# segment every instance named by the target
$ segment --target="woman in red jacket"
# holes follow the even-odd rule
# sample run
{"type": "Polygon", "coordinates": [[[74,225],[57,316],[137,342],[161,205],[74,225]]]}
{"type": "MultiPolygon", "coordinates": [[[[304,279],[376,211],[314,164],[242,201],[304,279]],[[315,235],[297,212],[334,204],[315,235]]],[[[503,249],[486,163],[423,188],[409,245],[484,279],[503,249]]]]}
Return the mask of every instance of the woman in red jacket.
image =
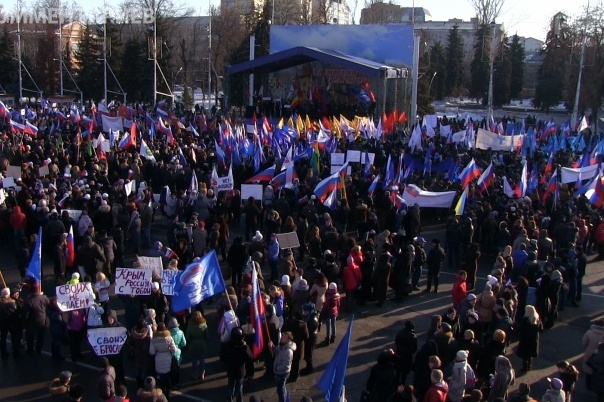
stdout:
{"type": "Polygon", "coordinates": [[[350,258],[349,259],[348,263],[343,272],[343,282],[344,288],[346,292],[346,310],[348,313],[352,313],[354,309],[354,305],[356,298],[356,294],[361,285],[362,281],[362,275],[361,270],[359,265],[350,258]]]}
{"type": "Polygon", "coordinates": [[[27,220],[26,215],[22,212],[20,207],[16,206],[14,210],[10,216],[9,221],[10,224],[13,229],[15,245],[18,248],[21,242],[21,238],[25,235],[25,231],[27,227],[27,220]]]}

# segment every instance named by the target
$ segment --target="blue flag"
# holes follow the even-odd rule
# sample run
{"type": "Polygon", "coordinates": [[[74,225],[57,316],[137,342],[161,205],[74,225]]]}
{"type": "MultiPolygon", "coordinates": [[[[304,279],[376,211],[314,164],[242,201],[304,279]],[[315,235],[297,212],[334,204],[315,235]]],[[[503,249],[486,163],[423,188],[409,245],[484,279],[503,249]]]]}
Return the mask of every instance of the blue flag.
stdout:
{"type": "Polygon", "coordinates": [[[174,312],[181,311],[198,304],[204,300],[214,295],[225,291],[226,287],[222,275],[219,263],[215,251],[211,251],[200,260],[189,264],[184,271],[176,275],[174,287],[174,295],[172,301],[172,308],[174,312]]]}
{"type": "Polygon", "coordinates": [[[33,254],[26,272],[24,276],[31,278],[37,284],[41,284],[41,247],[42,231],[42,227],[40,227],[34,249],[34,254],[33,254]]]}
{"type": "Polygon", "coordinates": [[[343,391],[345,377],[351,339],[352,324],[355,318],[351,318],[345,335],[340,342],[336,350],[324,372],[317,384],[317,387],[323,391],[327,402],[335,402],[339,401],[343,391]]]}

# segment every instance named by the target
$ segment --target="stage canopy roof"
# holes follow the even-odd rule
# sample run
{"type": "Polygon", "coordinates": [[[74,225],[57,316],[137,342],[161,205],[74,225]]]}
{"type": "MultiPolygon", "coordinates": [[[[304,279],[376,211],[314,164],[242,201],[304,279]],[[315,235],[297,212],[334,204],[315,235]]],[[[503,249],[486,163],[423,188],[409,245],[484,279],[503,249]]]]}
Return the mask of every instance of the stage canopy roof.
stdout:
{"type": "Polygon", "coordinates": [[[318,61],[356,71],[366,76],[380,78],[405,78],[408,70],[404,68],[397,68],[374,62],[370,60],[345,54],[341,52],[333,50],[307,47],[296,47],[271,54],[267,56],[248,61],[235,65],[229,67],[228,74],[271,72],[285,69],[309,62],[318,61]]]}

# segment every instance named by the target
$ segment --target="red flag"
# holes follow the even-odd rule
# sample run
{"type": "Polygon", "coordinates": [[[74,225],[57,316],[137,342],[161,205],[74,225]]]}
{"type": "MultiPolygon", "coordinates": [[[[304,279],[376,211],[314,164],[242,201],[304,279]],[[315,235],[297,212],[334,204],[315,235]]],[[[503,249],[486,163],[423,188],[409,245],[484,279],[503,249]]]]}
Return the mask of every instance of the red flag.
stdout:
{"type": "Polygon", "coordinates": [[[408,118],[407,120],[406,112],[404,110],[399,117],[398,120],[399,125],[400,124],[403,124],[407,122],[408,118]]]}
{"type": "Polygon", "coordinates": [[[251,346],[252,353],[254,358],[258,358],[264,349],[265,343],[263,327],[263,322],[265,318],[265,310],[264,301],[260,290],[257,271],[254,263],[250,259],[249,263],[253,264],[252,271],[252,285],[251,283],[252,290],[250,308],[250,314],[255,331],[254,342],[251,346]]]}

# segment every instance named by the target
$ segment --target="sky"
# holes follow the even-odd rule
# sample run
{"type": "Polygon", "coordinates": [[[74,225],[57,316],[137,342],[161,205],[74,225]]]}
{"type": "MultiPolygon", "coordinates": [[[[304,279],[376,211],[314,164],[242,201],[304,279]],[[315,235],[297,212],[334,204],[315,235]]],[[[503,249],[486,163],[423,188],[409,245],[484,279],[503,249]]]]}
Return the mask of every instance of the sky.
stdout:
{"type": "MultiPolygon", "coordinates": [[[[504,0],[504,5],[500,16],[495,22],[502,22],[509,36],[516,34],[520,36],[532,37],[543,41],[549,28],[549,21],[554,14],[559,11],[567,12],[572,16],[581,12],[586,5],[588,0],[578,0],[572,3],[572,9],[570,9],[568,0],[504,0]]],[[[467,22],[475,13],[469,0],[416,0],[414,6],[426,8],[431,14],[433,21],[444,21],[454,18],[460,18],[467,22]]],[[[183,0],[188,4],[193,7],[199,15],[207,15],[210,5],[219,6],[221,0],[183,0]]],[[[101,1],[91,2],[83,0],[75,0],[87,13],[91,4],[100,5],[101,1]]],[[[15,10],[16,0],[3,0],[5,10],[15,10]]],[[[364,6],[366,0],[358,0],[355,22],[359,20],[361,10],[364,6]]],[[[393,0],[394,3],[405,7],[413,6],[413,0],[393,0]]],[[[120,0],[107,0],[107,5],[117,5],[120,0]]],[[[354,0],[347,0],[350,8],[354,8],[354,0]]],[[[25,4],[33,4],[35,0],[24,0],[25,4]]]]}

